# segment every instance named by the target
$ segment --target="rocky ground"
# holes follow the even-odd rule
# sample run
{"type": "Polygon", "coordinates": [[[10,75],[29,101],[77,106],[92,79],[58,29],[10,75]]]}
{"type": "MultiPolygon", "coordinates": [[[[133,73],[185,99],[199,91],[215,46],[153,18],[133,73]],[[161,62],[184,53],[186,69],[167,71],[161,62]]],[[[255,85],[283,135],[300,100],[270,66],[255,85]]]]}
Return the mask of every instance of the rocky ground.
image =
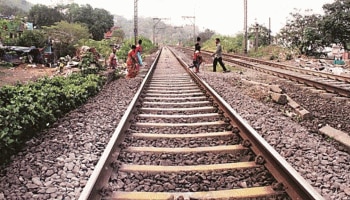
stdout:
{"type": "MultiPolygon", "coordinates": [[[[199,75],[206,81],[245,119],[294,167],[296,168],[299,173],[327,199],[350,199],[350,189],[349,185],[350,181],[350,168],[346,163],[350,161],[350,155],[342,145],[328,137],[319,133],[319,128],[328,125],[350,134],[350,127],[348,123],[350,119],[350,100],[344,100],[336,101],[333,99],[323,97],[321,93],[313,93],[308,88],[283,79],[236,66],[226,63],[231,70],[231,73],[212,72],[212,66],[209,59],[204,64],[199,75]],[[278,85],[282,90],[302,107],[310,112],[313,117],[309,119],[304,120],[298,117],[288,105],[280,105],[273,102],[270,97],[269,88],[265,85],[278,85]]],[[[288,64],[295,62],[295,66],[314,68],[314,63],[319,63],[321,62],[301,60],[302,62],[291,61],[288,64]]],[[[332,65],[324,62],[325,70],[330,70],[337,66],[332,65]]],[[[341,73],[347,75],[349,74],[348,66],[342,67],[341,73]]],[[[190,64],[190,58],[186,61],[190,64]]],[[[182,55],[183,58],[190,56],[182,55]]]]}
{"type": "MultiPolygon", "coordinates": [[[[349,131],[349,127],[346,122],[350,108],[348,101],[340,105],[323,98],[316,94],[312,95],[297,85],[266,75],[232,66],[230,73],[210,72],[211,66],[203,66],[199,75],[206,81],[260,134],[314,187],[327,199],[342,200],[350,199],[350,156],[337,142],[318,133],[317,128],[326,124],[340,124],[340,128],[344,131],[349,131]],[[241,80],[253,80],[257,82],[279,84],[285,92],[317,117],[306,121],[300,121],[285,114],[286,107],[275,104],[269,100],[268,89],[258,84],[254,84],[241,80]]],[[[119,79],[107,85],[100,93],[83,106],[71,112],[54,124],[52,128],[44,131],[44,136],[28,141],[22,152],[12,158],[12,162],[1,171],[0,184],[0,199],[77,199],[86,183],[107,143],[142,80],[141,76],[134,79],[119,79]]],[[[153,56],[148,58],[147,63],[151,63],[153,56]]],[[[190,56],[182,56],[190,62],[190,56]]]]}

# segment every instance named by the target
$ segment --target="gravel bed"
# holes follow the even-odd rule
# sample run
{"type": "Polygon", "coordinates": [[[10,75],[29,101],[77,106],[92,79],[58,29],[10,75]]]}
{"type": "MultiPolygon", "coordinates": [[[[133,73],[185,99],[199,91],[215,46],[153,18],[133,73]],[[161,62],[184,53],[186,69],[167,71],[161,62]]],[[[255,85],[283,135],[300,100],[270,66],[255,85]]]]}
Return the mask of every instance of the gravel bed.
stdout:
{"type": "MultiPolygon", "coordinates": [[[[143,110],[138,114],[148,114],[169,115],[185,115],[202,114],[206,114],[208,113],[208,109],[204,109],[206,110],[196,110],[190,111],[192,110],[186,111],[174,111],[168,110],[170,111],[164,110],[160,111],[156,110],[143,110]]],[[[209,112],[216,112],[217,110],[217,108],[212,108],[214,109],[210,109],[209,112]]]]}
{"type": "MultiPolygon", "coordinates": [[[[350,133],[345,127],[349,127],[348,120],[350,111],[349,106],[349,102],[336,103],[331,100],[323,98],[319,95],[312,94],[309,90],[305,90],[296,84],[292,84],[288,81],[255,71],[234,67],[231,73],[212,72],[212,67],[209,60],[208,65],[203,65],[199,76],[209,83],[245,120],[263,136],[266,141],[271,145],[313,186],[318,190],[325,199],[337,199],[341,200],[350,199],[350,162],[350,155],[337,142],[326,137],[318,133],[318,128],[327,124],[333,124],[333,128],[338,128],[348,133],[350,133]],[[315,117],[311,120],[298,121],[301,119],[294,119],[285,116],[285,112],[288,108],[270,102],[268,96],[268,88],[254,84],[248,84],[244,80],[248,80],[260,83],[271,84],[277,84],[286,91],[284,92],[291,97],[307,110],[315,117]]],[[[182,58],[190,63],[191,56],[182,54],[182,58]]]]}
{"type": "Polygon", "coordinates": [[[43,132],[41,137],[28,141],[22,152],[12,158],[12,162],[5,168],[1,170],[0,185],[0,199],[14,199],[18,200],[25,199],[78,199],[82,191],[98,160],[125,111],[137,90],[142,80],[141,78],[127,80],[122,78],[110,83],[95,97],[89,100],[87,104],[71,112],[62,118],[49,129],[43,132]]]}
{"type": "Polygon", "coordinates": [[[142,153],[124,152],[126,151],[121,152],[118,159],[122,162],[127,164],[129,163],[143,165],[161,165],[168,166],[191,165],[199,165],[220,164],[238,162],[246,161],[244,162],[254,161],[255,156],[252,151],[248,150],[243,150],[241,151],[237,151],[234,153],[192,153],[174,154],[166,153],[156,154],[142,153]],[[183,162],[184,159],[187,162],[183,162]]]}
{"type": "Polygon", "coordinates": [[[326,199],[332,199],[343,200],[350,199],[350,156],[337,142],[319,134],[315,127],[315,123],[319,129],[321,125],[330,124],[334,121],[344,127],[348,126],[348,120],[341,121],[341,119],[348,119],[350,111],[348,104],[346,106],[334,107],[336,104],[324,99],[317,95],[310,95],[311,92],[303,90],[297,85],[289,84],[289,81],[283,80],[254,71],[236,67],[232,69],[232,73],[211,72],[211,65],[203,66],[199,75],[215,89],[231,106],[235,110],[271,145],[326,199]],[[242,79],[268,84],[273,84],[278,83],[282,88],[286,90],[286,94],[292,97],[299,96],[295,100],[314,115],[318,113],[323,113],[323,117],[322,124],[319,124],[318,118],[308,121],[299,121],[285,115],[285,107],[272,103],[268,99],[268,89],[263,86],[245,83],[242,79]],[[335,114],[334,110],[343,110],[335,114]]]}
{"type": "Polygon", "coordinates": [[[231,136],[227,136],[208,138],[197,138],[177,139],[172,138],[160,139],[149,140],[141,139],[127,138],[126,141],[127,144],[131,144],[131,146],[138,147],[146,146],[159,147],[163,147],[176,148],[187,147],[191,148],[202,147],[206,147],[224,145],[236,145],[240,143],[241,139],[239,136],[235,135],[232,134],[231,136]]]}
{"type": "Polygon", "coordinates": [[[161,173],[157,174],[143,173],[133,173],[119,172],[115,177],[111,178],[110,185],[114,190],[127,191],[163,192],[165,191],[170,192],[186,192],[209,191],[250,187],[268,186],[276,182],[275,180],[264,167],[257,167],[249,170],[245,170],[245,174],[241,173],[241,170],[226,170],[220,171],[198,172],[161,173]]]}
{"type": "MultiPolygon", "coordinates": [[[[171,106],[174,108],[188,108],[201,107],[214,106],[209,101],[207,102],[200,103],[202,102],[200,101],[196,100],[198,101],[194,101],[198,103],[194,104],[195,103],[191,104],[190,105],[188,100],[186,103],[189,103],[187,104],[172,104],[171,106]]],[[[142,104],[142,107],[145,108],[152,108],[162,106],[162,107],[166,107],[168,105],[164,104],[163,105],[159,104],[155,105],[149,104],[142,104]]]]}
{"type": "Polygon", "coordinates": [[[161,127],[147,128],[135,126],[131,126],[130,132],[143,132],[157,134],[155,133],[172,134],[192,134],[210,132],[219,132],[230,131],[232,130],[232,126],[228,124],[226,125],[217,125],[201,126],[194,130],[193,127],[180,127],[175,129],[172,127],[161,127]]]}
{"type": "MultiPolygon", "coordinates": [[[[175,100],[171,99],[167,99],[163,97],[157,97],[159,98],[151,97],[147,99],[145,97],[145,101],[152,102],[164,102],[171,103],[175,101],[178,102],[180,101],[177,99],[175,100]],[[161,99],[162,98],[164,99],[161,99]]],[[[207,98],[203,95],[199,95],[201,96],[191,97],[180,97],[182,98],[182,102],[194,102],[201,101],[207,98]]]]}
{"type": "Polygon", "coordinates": [[[278,80],[277,84],[280,84],[282,89],[292,98],[296,101],[303,107],[313,114],[313,120],[307,120],[300,122],[305,126],[314,128],[312,130],[316,132],[319,128],[324,126],[328,124],[334,128],[350,134],[350,100],[339,100],[335,101],[331,99],[323,98],[317,93],[313,93],[309,90],[304,88],[300,88],[291,83],[281,83],[278,80]],[[304,98],[303,94],[308,94],[308,98],[304,98]]]}
{"type": "MultiPolygon", "coordinates": [[[[77,199],[91,174],[98,159],[141,82],[140,78],[127,80],[121,79],[113,82],[105,87],[99,95],[92,99],[85,105],[70,113],[60,120],[41,137],[29,141],[23,151],[13,158],[11,163],[6,168],[1,170],[0,185],[0,199],[77,199]]],[[[337,116],[342,112],[327,112],[322,110],[332,111],[336,109],[333,104],[323,102],[324,100],[308,93],[303,97],[304,92],[297,86],[282,81],[278,83],[286,90],[287,94],[316,116],[318,111],[321,117],[314,119],[321,121],[299,122],[285,116],[280,107],[265,100],[264,88],[248,85],[242,82],[242,78],[257,81],[267,81],[266,78],[261,78],[258,72],[250,72],[246,70],[239,70],[224,74],[219,72],[215,73],[201,69],[199,75],[204,79],[254,128],[313,186],[327,199],[342,200],[350,199],[350,155],[342,150],[336,142],[319,134],[316,130],[320,123],[325,124],[331,124],[337,128],[337,124],[341,124],[340,128],[349,133],[348,118],[350,112],[348,104],[346,106],[342,105],[344,116],[337,116]]],[[[151,130],[155,133],[173,133],[170,129],[165,132],[151,130]]],[[[208,131],[213,132],[208,127],[196,132],[208,131]]],[[[224,128],[219,131],[230,130],[230,128],[224,128]]],[[[191,56],[187,55],[189,64],[191,56]]]]}
{"type": "MultiPolygon", "coordinates": [[[[162,118],[164,119],[158,118],[152,118],[146,117],[148,118],[141,117],[137,118],[138,123],[139,122],[158,123],[195,123],[206,122],[225,121],[225,118],[220,116],[209,116],[211,117],[204,116],[200,116],[202,117],[190,118],[185,118],[187,117],[181,118],[176,118],[178,119],[170,118],[162,118]]],[[[161,114],[164,115],[166,114],[161,114]]]]}

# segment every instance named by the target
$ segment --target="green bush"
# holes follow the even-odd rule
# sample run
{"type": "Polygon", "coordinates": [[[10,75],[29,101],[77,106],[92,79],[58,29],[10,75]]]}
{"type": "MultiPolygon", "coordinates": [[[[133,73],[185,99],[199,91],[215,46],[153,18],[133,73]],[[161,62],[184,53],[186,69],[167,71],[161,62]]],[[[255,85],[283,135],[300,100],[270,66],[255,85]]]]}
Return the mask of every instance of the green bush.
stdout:
{"type": "Polygon", "coordinates": [[[83,75],[92,74],[97,74],[102,68],[98,62],[95,58],[93,53],[91,52],[86,52],[82,57],[78,65],[78,66],[81,70],[81,72],[83,75]]]}
{"type": "Polygon", "coordinates": [[[68,112],[82,105],[92,96],[96,95],[101,89],[106,80],[101,76],[93,74],[84,75],[78,74],[74,74],[66,78],[62,77],[55,77],[51,79],[47,78],[43,78],[35,82],[24,85],[19,84],[15,86],[5,86],[0,89],[0,152],[1,150],[0,160],[5,161],[22,146],[24,142],[36,135],[39,132],[48,127],[58,119],[68,112]]]}
{"type": "MultiPolygon", "coordinates": [[[[117,53],[117,57],[122,60],[126,61],[128,52],[130,51],[131,47],[134,43],[135,42],[134,39],[125,40],[123,44],[117,53]]],[[[144,59],[144,55],[149,54],[155,51],[156,48],[157,50],[157,47],[153,45],[153,43],[148,39],[144,37],[140,37],[138,38],[142,40],[143,54],[142,52],[143,56],[144,59]]]]}

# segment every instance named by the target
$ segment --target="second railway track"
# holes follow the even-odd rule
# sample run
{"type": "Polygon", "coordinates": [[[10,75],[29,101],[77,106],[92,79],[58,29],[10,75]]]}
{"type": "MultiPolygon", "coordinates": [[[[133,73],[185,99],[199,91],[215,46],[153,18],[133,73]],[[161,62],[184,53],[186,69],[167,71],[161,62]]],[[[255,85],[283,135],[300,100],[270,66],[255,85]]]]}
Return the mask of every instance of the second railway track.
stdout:
{"type": "Polygon", "coordinates": [[[126,200],[139,199],[306,199],[323,199],[300,175],[238,115],[207,84],[201,81],[198,77],[181,65],[181,60],[174,56],[169,49],[165,48],[158,55],[157,62],[153,64],[144,81],[117,128],[81,195],[79,199],[122,199],[126,200]]]}
{"type": "MultiPolygon", "coordinates": [[[[247,57],[234,54],[224,54],[223,60],[237,65],[242,66],[256,70],[262,72],[290,80],[332,93],[336,94],[343,97],[350,98],[350,77],[342,75],[337,75],[330,73],[319,71],[301,68],[289,65],[247,57]]],[[[212,52],[208,51],[202,50],[203,55],[207,56],[207,60],[211,56],[212,52]]],[[[190,54],[193,52],[190,48],[180,48],[190,54]]]]}

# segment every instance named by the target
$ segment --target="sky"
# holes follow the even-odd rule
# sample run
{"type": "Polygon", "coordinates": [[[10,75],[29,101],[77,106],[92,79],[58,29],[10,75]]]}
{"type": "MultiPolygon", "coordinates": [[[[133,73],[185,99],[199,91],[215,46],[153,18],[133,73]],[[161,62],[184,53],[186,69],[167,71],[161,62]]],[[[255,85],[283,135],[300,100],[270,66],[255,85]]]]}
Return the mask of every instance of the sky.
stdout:
{"type": "MultiPolygon", "coordinates": [[[[177,26],[188,25],[194,25],[198,27],[201,32],[207,29],[212,30],[219,34],[231,36],[243,31],[244,27],[244,0],[138,0],[138,16],[143,17],[160,18],[165,23],[177,26]]],[[[307,9],[311,9],[312,13],[323,14],[322,6],[327,3],[333,3],[335,0],[247,0],[247,22],[248,26],[257,23],[269,28],[270,24],[272,33],[275,34],[285,25],[287,18],[290,18],[290,13],[295,12],[296,9],[303,11],[307,9]]],[[[107,10],[112,14],[121,15],[128,19],[133,19],[134,15],[134,0],[26,0],[35,4],[53,5],[59,3],[76,3],[82,5],[88,4],[95,8],[101,8],[107,10]]]]}

